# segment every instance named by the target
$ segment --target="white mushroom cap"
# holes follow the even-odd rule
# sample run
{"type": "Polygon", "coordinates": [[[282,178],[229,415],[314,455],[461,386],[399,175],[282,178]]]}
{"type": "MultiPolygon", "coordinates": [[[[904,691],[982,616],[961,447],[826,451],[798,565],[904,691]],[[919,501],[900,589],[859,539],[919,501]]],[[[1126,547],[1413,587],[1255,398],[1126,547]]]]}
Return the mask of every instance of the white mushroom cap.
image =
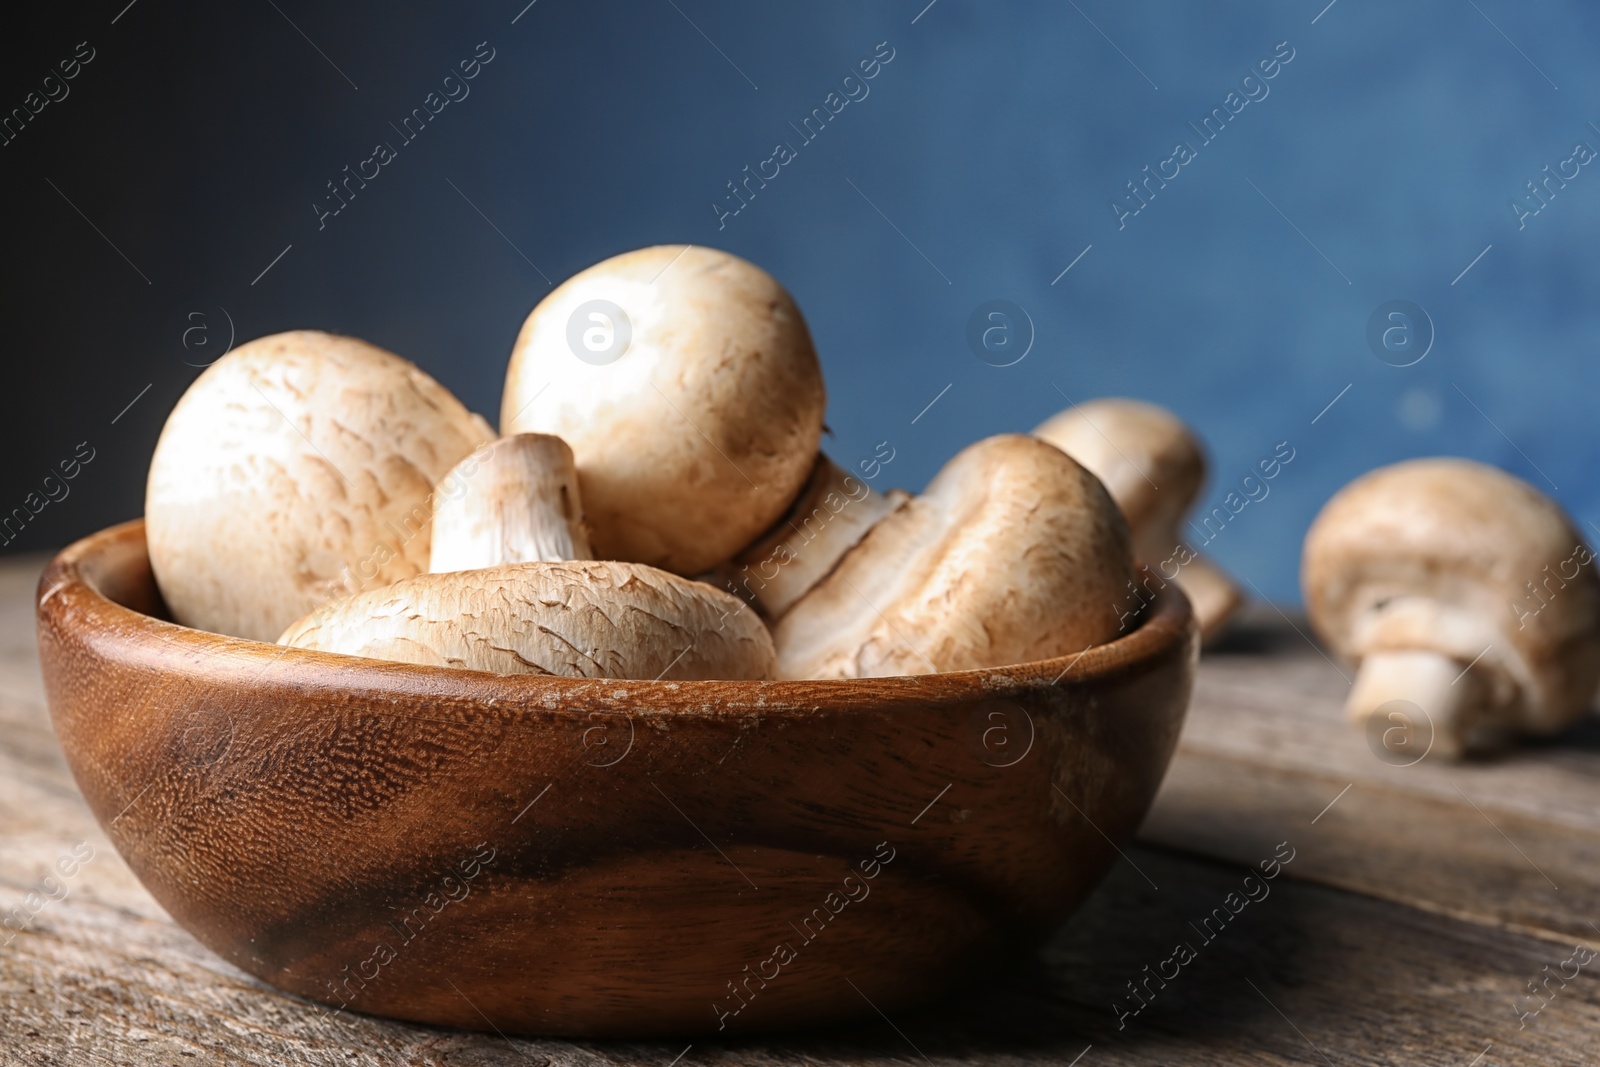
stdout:
{"type": "Polygon", "coordinates": [[[1133,533],[1135,555],[1140,562],[1156,567],[1177,556],[1187,558],[1176,577],[1190,598],[1204,635],[1210,637],[1218,633],[1242,601],[1242,593],[1231,580],[1206,559],[1188,549],[1180,528],[1206,480],[1206,466],[1202,444],[1192,430],[1172,413],[1157,405],[1126,398],[1102,398],[1076,405],[1048,419],[1032,433],[1068,453],[1102,481],[1127,518],[1133,533]]]}
{"type": "Polygon", "coordinates": [[[621,679],[758,679],[772,677],[774,657],[771,639],[758,617],[736,599],[709,586],[644,565],[603,561],[517,563],[481,570],[421,575],[327,606],[294,624],[280,639],[280,644],[395,661],[512,674],[621,679]]]}
{"type": "Polygon", "coordinates": [[[1561,508],[1529,484],[1492,467],[1464,459],[1432,457],[1380,468],[1350,483],[1327,503],[1307,534],[1302,565],[1302,584],[1312,625],[1331,649],[1360,667],[1347,710],[1361,722],[1392,698],[1416,702],[1433,722],[1436,749],[1447,755],[1492,746],[1517,733],[1550,734],[1585,714],[1600,677],[1600,586],[1589,549],[1561,508]]]}
{"type": "Polygon", "coordinates": [[[321,608],[290,626],[278,640],[283,645],[403,662],[514,674],[627,679],[757,679],[771,677],[776,662],[771,639],[760,619],[738,600],[709,586],[639,563],[559,560],[561,552],[587,552],[581,495],[570,449],[556,436],[524,434],[511,436],[462,461],[442,483],[433,540],[436,572],[406,579],[321,608]]]}
{"type": "Polygon", "coordinates": [[[933,673],[1012,664],[1074,653],[1117,636],[1133,564],[1128,525],[1099,480],[1061,451],[1029,436],[1001,435],[971,445],[948,462],[920,496],[902,503],[877,523],[774,627],[780,676],[788,678],[862,677],[933,673]]]}
{"type": "Polygon", "coordinates": [[[428,565],[433,486],[457,461],[494,436],[488,425],[425,373],[397,356],[357,339],[312,330],[266,336],[241,346],[215,362],[190,386],[167,420],[151,463],[146,496],[146,531],[153,573],[175,621],[202,629],[270,642],[292,621],[333,598],[414,575],[428,565]]]}
{"type": "Polygon", "coordinates": [[[574,276],[539,303],[527,319],[512,350],[500,423],[505,434],[529,431],[558,434],[572,446],[584,487],[595,550],[601,557],[649,563],[681,574],[699,574],[726,560],[775,522],[804,483],[818,449],[825,401],[821,374],[809,332],[792,298],[769,274],[731,254],[693,246],[660,246],[613,257],[574,276]],[[610,344],[622,335],[615,313],[592,301],[606,301],[627,316],[628,345],[614,361],[583,352],[585,331],[610,344]]]}

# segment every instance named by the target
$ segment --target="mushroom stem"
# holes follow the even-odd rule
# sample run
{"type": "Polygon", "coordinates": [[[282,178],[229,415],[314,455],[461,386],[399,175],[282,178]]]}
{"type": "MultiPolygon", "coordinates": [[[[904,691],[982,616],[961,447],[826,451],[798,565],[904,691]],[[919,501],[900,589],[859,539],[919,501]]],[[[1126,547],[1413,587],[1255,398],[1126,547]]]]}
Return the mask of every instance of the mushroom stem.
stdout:
{"type": "Polygon", "coordinates": [[[1373,716],[1381,715],[1406,730],[1404,744],[1420,743],[1448,759],[1459,758],[1463,751],[1491,747],[1497,738],[1479,711],[1489,698],[1480,676],[1453,658],[1431,650],[1407,649],[1369,653],[1363,658],[1346,705],[1348,716],[1358,725],[1366,728],[1373,716]],[[1412,712],[1404,707],[1385,707],[1396,700],[1408,702],[1423,711],[1426,725],[1406,721],[1412,712]]]}
{"type": "Polygon", "coordinates": [[[884,677],[972,670],[1073,655],[1118,636],[1120,619],[1116,610],[1133,575],[1133,552],[1127,523],[1100,481],[1063,451],[1035,438],[1015,434],[995,436],[966,447],[946,464],[918,497],[897,504],[889,492],[888,509],[772,627],[780,678],[801,679],[884,677]]]}
{"type": "Polygon", "coordinates": [[[716,577],[740,598],[755,602],[769,619],[776,620],[832,570],[841,557],[859,542],[873,525],[910,498],[903,492],[874,493],[865,482],[841,469],[820,452],[806,483],[787,512],[767,532],[737,555],[716,577]]]}
{"type": "Polygon", "coordinates": [[[1190,600],[1196,617],[1201,623],[1203,640],[1210,641],[1222,630],[1242,601],[1242,593],[1236,584],[1205,557],[1198,555],[1182,566],[1176,580],[1190,600]]]}
{"type": "Polygon", "coordinates": [[[495,442],[489,451],[471,455],[456,465],[439,484],[437,495],[443,499],[434,517],[429,570],[435,573],[478,569],[522,562],[553,562],[591,558],[573,453],[561,437],[530,433],[507,436],[495,442]]]}

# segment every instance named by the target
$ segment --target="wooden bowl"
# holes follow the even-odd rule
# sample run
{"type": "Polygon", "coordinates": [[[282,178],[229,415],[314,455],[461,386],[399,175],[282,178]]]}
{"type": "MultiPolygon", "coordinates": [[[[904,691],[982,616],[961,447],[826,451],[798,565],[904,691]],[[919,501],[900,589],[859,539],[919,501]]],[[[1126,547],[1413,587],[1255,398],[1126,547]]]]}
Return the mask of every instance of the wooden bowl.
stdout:
{"type": "Polygon", "coordinates": [[[945,990],[974,965],[1047,934],[1085,898],[1135,832],[1163,777],[1189,700],[1198,641],[1187,601],[1170,585],[1135,632],[1073,658],[934,676],[819,682],[651,682],[512,677],[346,657],[219,636],[166,622],[138,520],[103,531],[62,551],[41,578],[37,609],[42,668],[55,728],[88,805],[131,868],[174,919],[226,960],[278,987],[338,1008],[449,1026],[538,1034],[611,1037],[794,1026],[875,1014],[945,990]]]}

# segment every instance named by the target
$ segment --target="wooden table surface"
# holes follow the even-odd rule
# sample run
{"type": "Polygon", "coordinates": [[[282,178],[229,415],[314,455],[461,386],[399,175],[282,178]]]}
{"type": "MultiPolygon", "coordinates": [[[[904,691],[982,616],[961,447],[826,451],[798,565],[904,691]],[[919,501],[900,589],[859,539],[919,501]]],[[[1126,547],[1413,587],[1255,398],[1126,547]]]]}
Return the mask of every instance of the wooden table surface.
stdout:
{"type": "Polygon", "coordinates": [[[1347,679],[1273,609],[1256,609],[1204,663],[1180,749],[1141,837],[1087,905],[1031,961],[946,1001],[845,1029],[726,1042],[618,1043],[539,1040],[433,1029],[353,1015],[326,1016],[227,965],[174,925],[129,872],[80,799],[51,731],[37,669],[31,596],[42,558],[0,564],[0,922],[0,953],[0,1064],[609,1065],[967,1063],[998,1064],[1424,1064],[1589,1063],[1600,1052],[1600,721],[1491,761],[1452,766],[1429,757],[1410,767],[1385,762],[1340,715],[1347,679]],[[1274,881],[1244,881],[1273,856],[1293,856],[1274,881]]]}

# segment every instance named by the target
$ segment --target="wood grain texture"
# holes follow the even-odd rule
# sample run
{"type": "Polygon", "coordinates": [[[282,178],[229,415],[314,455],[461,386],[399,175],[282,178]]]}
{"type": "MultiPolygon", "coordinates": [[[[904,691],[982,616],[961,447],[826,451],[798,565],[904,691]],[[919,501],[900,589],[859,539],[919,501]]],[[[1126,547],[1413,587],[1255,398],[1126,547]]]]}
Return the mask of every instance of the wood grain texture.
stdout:
{"type": "MultiPolygon", "coordinates": [[[[1056,1064],[1102,1065],[1191,1064],[1534,1064],[1590,1062],[1595,1056],[1597,1002],[1588,968],[1529,1019],[1528,986],[1569,957],[1585,913],[1600,924],[1593,898],[1576,895],[1544,925],[1522,905],[1527,887],[1507,880],[1519,856],[1450,785],[1453,780],[1570,894],[1595,850],[1532,852],[1530,842],[1596,827],[1600,748],[1592,726],[1495,762],[1397,770],[1379,763],[1338,716],[1344,682],[1284,621],[1268,611],[1201,665],[1196,697],[1171,771],[1144,833],[1176,846],[1136,845],[1038,958],[920,1010],[895,1010],[846,1029],[725,1041],[583,1042],[527,1039],[395,1023],[350,1012],[333,1016],[311,1002],[283,995],[225,962],[178,928],[134,878],[79,797],[48,725],[34,650],[32,594],[43,559],[0,565],[0,910],[18,904],[60,856],[85,839],[97,852],[71,882],[68,899],[48,904],[0,954],[0,1064],[248,1064],[598,1067],[604,1065],[734,1064],[779,1067],[921,1063],[1056,1064]],[[1297,852],[1266,899],[1249,907],[1122,1031],[1111,1008],[1146,965],[1158,966],[1190,928],[1240,885],[1243,873],[1285,839],[1297,852]],[[1434,874],[1409,815],[1422,801],[1472,846],[1454,859],[1454,874],[1434,874]],[[1352,781],[1352,789],[1314,823],[1312,819],[1352,781]]],[[[850,971],[862,993],[877,1001],[877,990],[850,971]]],[[[940,801],[961,810],[954,789],[940,801]]]]}
{"type": "Polygon", "coordinates": [[[919,1001],[952,985],[972,965],[1049,932],[1084,899],[1135,832],[1162,778],[1188,701],[1196,636],[1184,600],[1169,598],[1130,636],[1073,658],[932,677],[803,682],[643,682],[497,675],[356,659],[205,634],[160,621],[139,523],[94,536],[62,554],[40,580],[40,649],[51,714],[76,781],[120,854],[174,919],[229,962],[286,990],[339,1007],[412,1020],[526,1033],[616,1036],[767,1028],[859,1017],[872,1011],[839,977],[848,971],[877,990],[886,1010],[919,1001]]]}
{"type": "Polygon", "coordinates": [[[1318,843],[1297,866],[1297,877],[1497,925],[1600,940],[1600,841],[1600,721],[1590,717],[1560,737],[1473,761],[1449,762],[1429,755],[1411,767],[1387,763],[1343,716],[1350,668],[1329,661],[1275,613],[1256,611],[1225,648],[1208,657],[1197,680],[1195,702],[1173,766],[1141,835],[1148,841],[1250,863],[1272,842],[1312,835],[1318,843]]]}

